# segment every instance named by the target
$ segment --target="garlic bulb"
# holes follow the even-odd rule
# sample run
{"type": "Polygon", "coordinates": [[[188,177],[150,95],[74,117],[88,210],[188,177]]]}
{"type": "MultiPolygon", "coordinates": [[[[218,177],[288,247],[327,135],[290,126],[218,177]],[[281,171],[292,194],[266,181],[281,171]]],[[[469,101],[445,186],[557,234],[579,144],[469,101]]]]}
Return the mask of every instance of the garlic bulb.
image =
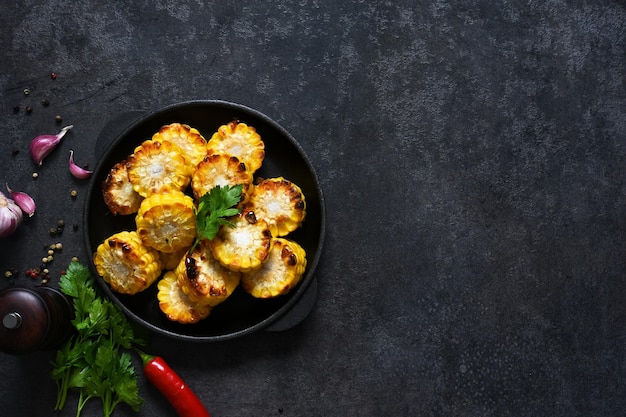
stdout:
{"type": "Polygon", "coordinates": [[[6,197],[4,193],[0,192],[0,238],[10,236],[17,228],[21,223],[23,219],[22,210],[12,199],[6,197]]]}

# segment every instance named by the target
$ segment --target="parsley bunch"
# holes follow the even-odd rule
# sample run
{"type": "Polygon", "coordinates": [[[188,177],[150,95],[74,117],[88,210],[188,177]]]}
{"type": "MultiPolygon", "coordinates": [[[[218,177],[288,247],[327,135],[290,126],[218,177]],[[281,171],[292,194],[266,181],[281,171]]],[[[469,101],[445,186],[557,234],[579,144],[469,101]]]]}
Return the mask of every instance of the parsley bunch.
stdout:
{"type": "Polygon", "coordinates": [[[241,209],[235,208],[241,197],[242,189],[242,185],[240,184],[231,187],[229,185],[221,186],[217,185],[201,197],[195,210],[197,236],[190,250],[192,253],[198,243],[203,239],[213,239],[222,225],[226,225],[230,227],[234,227],[234,225],[226,219],[239,213],[241,209]]]}
{"type": "Polygon", "coordinates": [[[102,401],[104,416],[109,417],[118,404],[126,403],[136,412],[144,402],[139,395],[136,372],[131,361],[131,355],[122,349],[130,349],[135,345],[146,344],[136,334],[133,328],[120,309],[110,301],[99,294],[95,280],[87,267],[77,262],[71,262],[65,273],[60,280],[60,290],[72,299],[75,311],[75,317],[72,323],[77,332],[58,351],[55,359],[52,363],[53,368],[51,374],[57,385],[58,390],[56,410],[61,410],[65,405],[69,390],[74,389],[78,390],[79,396],[77,410],[78,417],[88,400],[99,397],[102,401]]]}

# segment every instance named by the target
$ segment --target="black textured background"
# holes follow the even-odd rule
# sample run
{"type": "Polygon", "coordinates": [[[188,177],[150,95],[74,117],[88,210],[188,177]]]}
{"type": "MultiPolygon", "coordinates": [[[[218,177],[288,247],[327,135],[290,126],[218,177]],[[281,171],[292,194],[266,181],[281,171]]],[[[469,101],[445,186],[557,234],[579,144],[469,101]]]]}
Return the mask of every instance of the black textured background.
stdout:
{"type": "MultiPolygon", "coordinates": [[[[626,264],[625,158],[626,154],[626,7],[623,1],[504,0],[416,1],[268,1],[264,2],[143,0],[107,2],[26,0],[0,3],[0,183],[30,193],[38,202],[38,212],[9,239],[0,240],[0,269],[25,269],[40,263],[43,245],[60,239],[64,246],[50,268],[56,277],[74,255],[86,260],[82,239],[82,207],[89,182],[73,180],[67,171],[67,153],[73,148],[78,162],[95,165],[94,141],[110,118],[129,111],[146,111],[189,99],[223,99],[253,107],[280,122],[300,143],[316,167],[326,200],[328,226],[323,256],[318,267],[318,298],[312,314],[296,328],[278,333],[266,332],[219,344],[184,344],[155,337],[151,351],[165,357],[196,391],[214,416],[620,416],[626,415],[626,264]],[[28,143],[36,134],[57,132],[56,114],[76,126],[39,170],[29,160],[28,143]],[[47,231],[62,217],[69,226],[61,237],[51,238],[47,231]],[[73,188],[80,192],[75,200],[68,195],[73,188]]],[[[51,352],[19,357],[0,354],[0,414],[8,416],[74,416],[72,399],[65,411],[54,415],[55,385],[48,376],[51,352]]],[[[163,399],[140,378],[145,404],[139,416],[174,416],[163,399]]],[[[23,275],[12,281],[0,277],[1,287],[32,284],[23,275]]],[[[83,416],[100,416],[100,403],[89,403],[83,416]]],[[[115,416],[138,415],[121,406],[115,416]]]]}

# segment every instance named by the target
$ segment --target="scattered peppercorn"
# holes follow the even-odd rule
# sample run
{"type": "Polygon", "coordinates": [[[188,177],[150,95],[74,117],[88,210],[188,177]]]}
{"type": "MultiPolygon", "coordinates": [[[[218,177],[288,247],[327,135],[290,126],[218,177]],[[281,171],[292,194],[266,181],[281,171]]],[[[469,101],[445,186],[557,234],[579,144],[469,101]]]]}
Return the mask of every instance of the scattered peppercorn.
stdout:
{"type": "Polygon", "coordinates": [[[78,191],[76,190],[72,190],[70,193],[70,194],[72,198],[76,198],[78,194],[78,191]]]}
{"type": "Polygon", "coordinates": [[[49,106],[50,102],[49,104],[49,100],[45,99],[42,99],[41,104],[45,107],[49,106]]]}
{"type": "Polygon", "coordinates": [[[50,75],[51,79],[54,80],[57,78],[57,74],[54,72],[53,71],[50,75]]]}
{"type": "Polygon", "coordinates": [[[25,112],[28,114],[32,113],[32,108],[30,106],[26,106],[25,108],[25,112]]]}
{"type": "Polygon", "coordinates": [[[16,113],[18,113],[20,111],[20,107],[21,106],[17,105],[13,107],[13,111],[16,113]]]}
{"type": "Polygon", "coordinates": [[[62,117],[60,115],[56,115],[55,118],[55,122],[57,123],[61,123],[62,121],[62,117]]]}
{"type": "Polygon", "coordinates": [[[13,148],[11,152],[12,156],[15,156],[19,154],[19,149],[17,148],[13,148]]]}
{"type": "Polygon", "coordinates": [[[29,88],[25,88],[23,91],[24,95],[28,95],[30,94],[30,90],[29,88]]]}
{"type": "Polygon", "coordinates": [[[37,172],[33,172],[32,177],[33,179],[37,179],[39,175],[37,172]]]}

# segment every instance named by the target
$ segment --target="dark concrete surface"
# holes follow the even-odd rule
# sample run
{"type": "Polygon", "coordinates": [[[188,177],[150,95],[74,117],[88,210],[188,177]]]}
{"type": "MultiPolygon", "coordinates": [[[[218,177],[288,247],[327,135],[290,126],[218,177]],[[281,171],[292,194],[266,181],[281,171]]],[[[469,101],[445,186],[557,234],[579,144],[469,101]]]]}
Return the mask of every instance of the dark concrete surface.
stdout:
{"type": "MultiPolygon", "coordinates": [[[[0,3],[0,166],[0,182],[35,196],[39,210],[11,238],[0,240],[0,270],[25,269],[39,264],[43,245],[59,239],[65,246],[49,268],[56,278],[74,255],[86,261],[81,220],[87,181],[72,180],[67,171],[67,152],[73,148],[78,161],[95,165],[94,141],[109,119],[124,112],[151,110],[189,99],[222,99],[253,107],[278,121],[298,140],[315,165],[326,199],[328,225],[324,253],[317,270],[318,292],[314,310],[300,325],[282,332],[265,332],[218,344],[187,344],[155,336],[150,350],[165,357],[208,406],[214,417],[278,416],[626,416],[626,204],[625,197],[626,115],[626,7],[623,1],[506,0],[416,1],[274,1],[264,2],[143,0],[108,2],[27,0],[0,3]],[[28,158],[28,142],[34,135],[57,132],[56,114],[76,127],[39,170],[28,158]],[[47,231],[62,217],[69,225],[61,237],[51,238],[47,231]]],[[[74,397],[62,413],[54,413],[55,387],[48,375],[52,351],[18,357],[0,354],[0,413],[4,416],[74,416],[74,397]]],[[[120,406],[115,416],[174,416],[166,401],[140,377],[144,406],[138,414],[120,406]]],[[[13,280],[0,278],[1,287],[33,284],[22,275],[13,280]]],[[[100,415],[100,404],[92,402],[83,413],[87,417],[100,415]]]]}

